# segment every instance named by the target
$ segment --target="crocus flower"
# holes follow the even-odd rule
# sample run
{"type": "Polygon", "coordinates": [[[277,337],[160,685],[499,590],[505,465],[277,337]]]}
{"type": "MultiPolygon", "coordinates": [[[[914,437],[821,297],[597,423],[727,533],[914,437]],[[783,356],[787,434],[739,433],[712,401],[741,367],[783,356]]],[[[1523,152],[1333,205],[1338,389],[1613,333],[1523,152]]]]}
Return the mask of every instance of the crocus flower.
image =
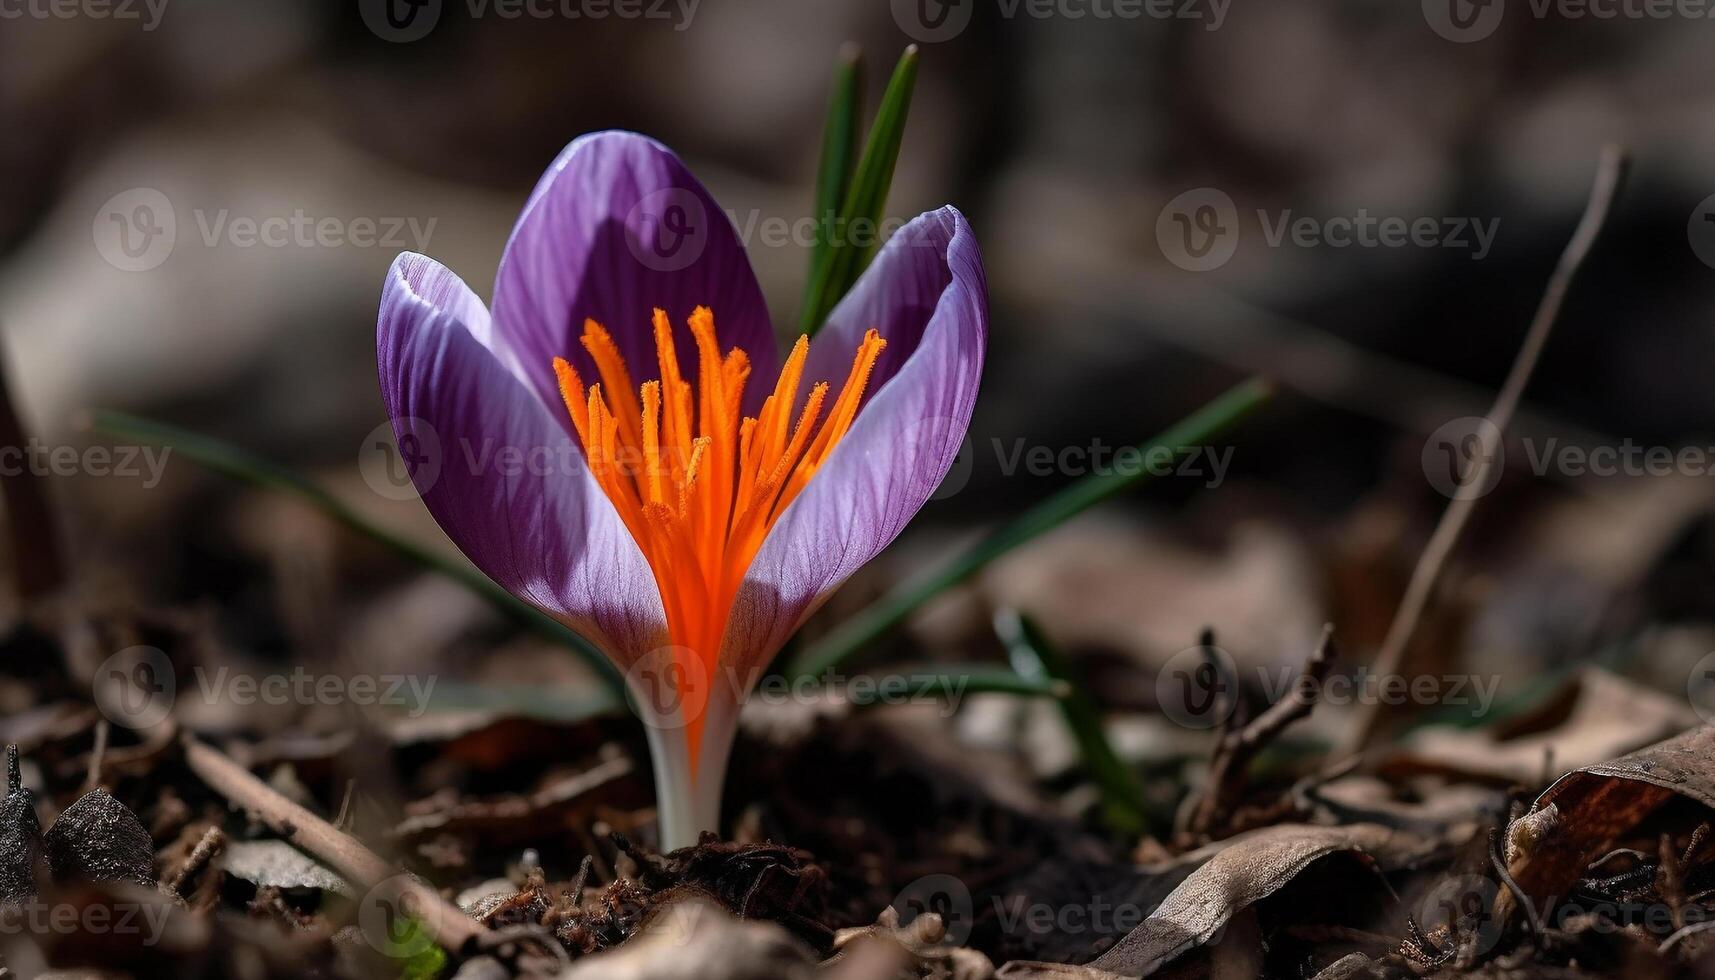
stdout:
{"type": "Polygon", "coordinates": [[[377,337],[380,384],[399,445],[416,447],[412,477],[431,514],[470,560],[503,587],[586,636],[622,670],[650,734],[663,844],[682,847],[714,827],[740,703],[777,650],[833,590],[892,541],[946,475],[965,434],[979,385],[987,332],[985,280],[977,245],[962,215],[950,207],[922,215],[892,235],[813,341],[801,336],[781,357],[759,287],[731,222],[675,154],[642,135],[608,131],[579,138],[561,153],[530,195],[501,258],[490,309],[450,270],[421,254],[400,254],[383,287],[377,337]]]}

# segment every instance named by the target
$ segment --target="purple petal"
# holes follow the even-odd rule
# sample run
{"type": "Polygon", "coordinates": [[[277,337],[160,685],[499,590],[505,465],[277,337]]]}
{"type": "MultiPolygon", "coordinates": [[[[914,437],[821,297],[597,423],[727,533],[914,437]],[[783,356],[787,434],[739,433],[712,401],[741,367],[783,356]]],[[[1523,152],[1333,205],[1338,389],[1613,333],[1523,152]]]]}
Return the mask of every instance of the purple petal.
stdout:
{"type": "Polygon", "coordinates": [[[696,305],[711,307],[722,351],[737,345],[750,356],[755,380],[747,394],[747,404],[758,405],[778,371],[778,351],[761,291],[731,221],[681,161],[661,144],[637,134],[613,131],[586,135],[571,143],[542,177],[514,228],[498,271],[494,293],[495,326],[517,357],[538,396],[550,406],[559,402],[551,358],[565,356],[589,384],[599,377],[579,340],[586,317],[596,320],[613,335],[636,385],[659,376],[651,315],[657,306],[666,311],[674,325],[677,353],[685,376],[694,378],[698,359],[686,320],[696,305]]]}
{"type": "Polygon", "coordinates": [[[414,485],[442,529],[477,567],[513,594],[577,628],[623,666],[664,643],[665,622],[658,590],[641,551],[595,482],[573,438],[494,351],[489,313],[458,277],[428,257],[406,253],[395,260],[384,288],[378,321],[378,362],[383,398],[414,485]]]}
{"type": "Polygon", "coordinates": [[[813,362],[819,347],[844,351],[839,369],[808,375],[843,381],[862,330],[874,326],[890,341],[873,376],[887,380],[872,394],[834,453],[770,532],[750,568],[735,605],[723,649],[723,660],[748,663],[773,654],[835,588],[888,545],[934,492],[958,455],[975,403],[987,342],[986,281],[975,239],[961,214],[950,207],[920,217],[892,238],[811,344],[813,362]]]}

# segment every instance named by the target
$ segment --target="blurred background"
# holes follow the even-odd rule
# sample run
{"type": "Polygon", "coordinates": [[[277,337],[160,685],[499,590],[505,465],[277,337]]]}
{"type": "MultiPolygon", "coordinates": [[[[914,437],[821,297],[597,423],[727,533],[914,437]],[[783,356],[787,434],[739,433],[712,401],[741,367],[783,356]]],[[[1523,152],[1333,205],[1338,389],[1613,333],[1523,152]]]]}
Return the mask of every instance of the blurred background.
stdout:
{"type": "MultiPolygon", "coordinates": [[[[0,0],[0,326],[11,383],[28,431],[48,445],[88,446],[90,409],[132,411],[226,439],[312,476],[371,519],[438,548],[446,542],[418,502],[375,492],[359,466],[384,418],[374,372],[374,317],[384,271],[401,249],[433,254],[487,298],[502,245],[531,186],[559,149],[580,133],[617,126],[654,135],[681,153],[735,219],[783,334],[796,322],[809,243],[756,229],[810,217],[819,134],[838,52],[852,42],[865,52],[871,106],[905,45],[921,45],[922,72],[887,213],[901,220],[948,202],[964,210],[981,241],[993,295],[989,363],[966,458],[898,544],[828,605],[813,633],[985,527],[1081,476],[1087,449],[1138,442],[1249,374],[1269,374],[1280,393],[1193,472],[1165,478],[1034,543],[914,620],[895,654],[997,656],[985,625],[990,607],[1023,604],[1084,662],[1108,708],[1148,707],[1157,668],[1210,624],[1238,659],[1296,665],[1326,620],[1339,625],[1350,670],[1370,657],[1439,511],[1434,433],[1487,409],[1586,198],[1601,145],[1618,140],[1633,154],[1629,180],[1520,408],[1499,485],[1483,500],[1415,656],[1478,663],[1514,685],[1596,659],[1680,691],[1689,665],[1715,646],[1711,464],[1599,476],[1556,461],[1559,448],[1712,446],[1715,279],[1715,84],[1706,7],[1455,0],[1172,0],[898,0],[427,0],[415,6],[334,0],[0,0]],[[1053,465],[1020,466],[1019,447],[1052,449],[1053,465]]],[[[159,476],[70,474],[49,484],[79,592],[94,601],[180,610],[245,655],[278,662],[447,663],[475,678],[576,682],[576,663],[528,655],[478,599],[337,528],[302,505],[170,458],[159,476]]]]}

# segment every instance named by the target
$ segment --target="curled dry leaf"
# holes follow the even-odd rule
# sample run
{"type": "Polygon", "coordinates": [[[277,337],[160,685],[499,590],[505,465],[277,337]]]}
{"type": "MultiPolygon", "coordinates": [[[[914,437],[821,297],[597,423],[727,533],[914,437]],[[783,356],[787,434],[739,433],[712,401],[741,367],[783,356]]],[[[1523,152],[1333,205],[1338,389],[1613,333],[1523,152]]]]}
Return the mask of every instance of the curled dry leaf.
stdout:
{"type": "Polygon", "coordinates": [[[0,806],[0,905],[26,903],[35,893],[35,869],[41,853],[41,833],[33,793],[22,785],[16,748],[12,746],[8,753],[8,790],[0,806]]]}
{"type": "Polygon", "coordinates": [[[946,943],[947,927],[939,913],[925,912],[901,926],[898,909],[890,905],[882,911],[874,925],[840,930],[833,939],[837,954],[823,966],[842,961],[855,971],[857,960],[867,959],[898,964],[891,975],[909,971],[906,975],[924,980],[990,980],[995,974],[993,963],[982,952],[946,943]],[[882,943],[896,951],[890,954],[873,952],[868,947],[882,943]]]}
{"type": "Polygon", "coordinates": [[[151,888],[155,886],[152,838],[132,811],[99,787],[85,794],[59,815],[42,839],[50,869],[57,880],[79,879],[96,882],[128,882],[151,888]]]}
{"type": "Polygon", "coordinates": [[[661,908],[624,947],[582,959],[561,975],[560,980],[809,980],[817,974],[810,951],[781,928],[766,922],[740,922],[712,902],[690,899],[661,908]]]}
{"type": "Polygon", "coordinates": [[[1316,861],[1336,853],[1355,853],[1385,870],[1412,864],[1436,851],[1439,843],[1370,823],[1340,827],[1279,825],[1244,834],[1227,842],[1210,860],[1184,880],[1146,920],[1090,966],[1131,977],[1148,976],[1189,950],[1209,942],[1234,915],[1281,889],[1316,861]]]}
{"type": "Polygon", "coordinates": [[[1119,975],[1090,967],[1065,964],[1036,962],[1018,960],[1007,963],[996,975],[1001,980],[1126,980],[1119,975]]]}
{"type": "Polygon", "coordinates": [[[311,889],[351,896],[357,893],[345,879],[285,842],[276,840],[233,841],[226,846],[224,866],[227,873],[259,886],[286,890],[311,889]]]}
{"type": "MultiPolygon", "coordinates": [[[[1663,742],[1613,760],[1588,766],[1564,775],[1538,797],[1528,814],[1513,822],[1508,831],[1508,868],[1524,893],[1536,900],[1567,894],[1591,862],[1678,795],[1715,810],[1715,726],[1704,725],[1663,742]]],[[[1502,893],[1500,908],[1509,914],[1514,904],[1509,893],[1502,893]]]]}
{"type": "Polygon", "coordinates": [[[1598,668],[1584,668],[1542,706],[1493,729],[1478,731],[1440,727],[1421,729],[1385,767],[1385,772],[1435,771],[1505,784],[1540,785],[1546,758],[1561,770],[1592,765],[1670,736],[1697,722],[1697,717],[1683,699],[1675,699],[1598,668]]]}

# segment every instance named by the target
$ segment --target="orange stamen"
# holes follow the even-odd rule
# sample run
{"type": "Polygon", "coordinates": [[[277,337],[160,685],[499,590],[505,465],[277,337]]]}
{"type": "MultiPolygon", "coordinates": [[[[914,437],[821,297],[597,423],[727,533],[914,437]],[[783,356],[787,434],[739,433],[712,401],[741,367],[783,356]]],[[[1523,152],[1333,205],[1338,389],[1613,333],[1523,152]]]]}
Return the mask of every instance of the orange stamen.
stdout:
{"type": "MultiPolygon", "coordinates": [[[[772,526],[826,460],[855,419],[867,382],[885,343],[874,329],[865,334],[843,387],[823,416],[829,384],[815,384],[792,422],[808,354],[808,339],[800,336],[786,360],[772,392],[755,417],[742,417],[743,394],[752,367],[747,353],[737,347],[720,356],[712,310],[698,306],[688,318],[699,360],[695,385],[681,375],[668,314],[657,308],[652,321],[660,378],[634,389],[622,355],[607,330],[587,319],[581,340],[594,362],[601,381],[586,388],[576,370],[562,358],[553,361],[557,382],[596,482],[612,502],[648,561],[661,593],[672,643],[698,654],[682,667],[701,672],[691,683],[698,702],[714,687],[722,641],[734,600],[751,563],[772,526]]],[[[686,739],[694,778],[702,736],[702,703],[687,704],[686,739]]]]}

